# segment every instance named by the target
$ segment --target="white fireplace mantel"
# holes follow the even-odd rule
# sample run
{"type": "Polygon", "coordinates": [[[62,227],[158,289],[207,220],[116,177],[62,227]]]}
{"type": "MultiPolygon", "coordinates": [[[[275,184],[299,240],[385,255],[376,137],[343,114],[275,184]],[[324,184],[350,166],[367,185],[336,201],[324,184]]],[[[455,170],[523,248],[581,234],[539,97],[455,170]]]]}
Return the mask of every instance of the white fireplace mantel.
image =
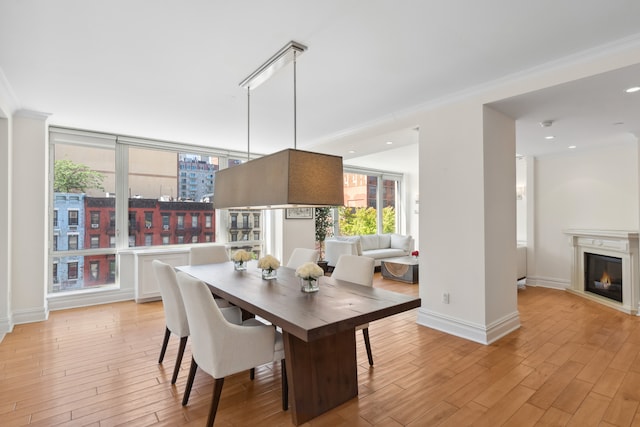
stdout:
{"type": "Polygon", "coordinates": [[[639,231],[621,230],[596,230],[570,229],[563,232],[568,236],[573,250],[571,274],[571,286],[568,291],[624,312],[637,315],[640,311],[640,307],[639,240],[639,231]],[[584,280],[584,253],[590,253],[621,258],[622,260],[623,299],[622,303],[585,291],[584,280]]]}

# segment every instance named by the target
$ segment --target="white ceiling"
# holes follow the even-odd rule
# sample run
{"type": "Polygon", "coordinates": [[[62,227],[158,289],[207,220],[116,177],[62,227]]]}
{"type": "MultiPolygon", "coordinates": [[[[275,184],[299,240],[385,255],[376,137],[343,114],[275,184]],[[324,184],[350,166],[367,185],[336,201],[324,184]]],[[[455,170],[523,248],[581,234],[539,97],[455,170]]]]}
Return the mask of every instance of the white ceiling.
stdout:
{"type": "MultiPolygon", "coordinates": [[[[417,142],[416,132],[410,128],[371,138],[354,138],[358,143],[319,144],[438,99],[596,47],[640,37],[640,1],[486,0],[482,1],[386,0],[246,0],[226,1],[204,0],[113,0],[101,2],[74,0],[0,0],[0,77],[13,93],[16,107],[51,113],[51,124],[247,151],[247,98],[238,83],[292,39],[309,47],[299,58],[297,70],[297,146],[333,152],[347,158],[417,142]]],[[[518,152],[529,155],[544,154],[552,147],[563,148],[577,136],[582,144],[595,135],[599,141],[617,141],[640,129],[639,95],[616,102],[613,98],[626,83],[640,84],[639,68],[619,71],[617,75],[601,76],[497,103],[495,107],[518,119],[518,152]],[[539,121],[552,119],[556,142],[539,144],[539,121]],[[626,125],[611,125],[622,120],[626,125]]],[[[251,151],[267,153],[293,147],[293,67],[289,67],[251,93],[251,151]]]]}

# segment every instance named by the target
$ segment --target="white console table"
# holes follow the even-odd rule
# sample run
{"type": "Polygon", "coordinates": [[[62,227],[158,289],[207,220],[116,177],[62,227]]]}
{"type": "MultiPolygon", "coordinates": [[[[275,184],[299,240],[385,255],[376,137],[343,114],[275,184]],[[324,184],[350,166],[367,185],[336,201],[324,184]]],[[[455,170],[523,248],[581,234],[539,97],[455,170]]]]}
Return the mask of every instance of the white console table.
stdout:
{"type": "Polygon", "coordinates": [[[156,281],[155,274],[152,267],[152,260],[157,259],[173,266],[184,265],[189,264],[190,248],[185,248],[159,249],[161,248],[133,249],[119,252],[120,262],[120,281],[132,281],[133,283],[135,301],[139,303],[157,300],[161,299],[160,291],[156,281]]]}

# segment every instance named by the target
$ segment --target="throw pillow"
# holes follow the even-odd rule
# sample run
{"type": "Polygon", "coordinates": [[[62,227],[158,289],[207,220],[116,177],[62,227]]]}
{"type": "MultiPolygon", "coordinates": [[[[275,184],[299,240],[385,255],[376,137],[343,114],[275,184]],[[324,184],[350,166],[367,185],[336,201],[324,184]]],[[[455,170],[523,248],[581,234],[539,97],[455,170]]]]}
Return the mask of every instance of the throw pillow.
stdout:
{"type": "Polygon", "coordinates": [[[379,244],[379,248],[382,249],[390,248],[391,246],[391,235],[389,234],[381,234],[378,236],[379,244]]]}
{"type": "Polygon", "coordinates": [[[391,248],[400,249],[401,249],[407,253],[410,249],[411,236],[405,236],[397,234],[392,234],[391,237],[391,248]]]}
{"type": "Polygon", "coordinates": [[[378,240],[378,235],[374,234],[372,235],[361,235],[360,238],[361,243],[363,252],[364,251],[378,249],[380,248],[378,240]]]}

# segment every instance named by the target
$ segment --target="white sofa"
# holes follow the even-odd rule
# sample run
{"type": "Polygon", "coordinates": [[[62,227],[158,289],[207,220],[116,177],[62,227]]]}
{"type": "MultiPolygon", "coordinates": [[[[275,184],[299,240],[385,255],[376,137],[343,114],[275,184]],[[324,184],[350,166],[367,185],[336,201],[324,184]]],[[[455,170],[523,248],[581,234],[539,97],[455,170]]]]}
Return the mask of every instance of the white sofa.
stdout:
{"type": "Polygon", "coordinates": [[[414,250],[415,241],[410,235],[390,234],[374,234],[372,235],[346,236],[340,236],[325,240],[325,259],[330,267],[335,267],[338,259],[342,254],[357,255],[366,256],[374,258],[376,267],[380,266],[380,260],[388,258],[407,256],[414,250]]]}

